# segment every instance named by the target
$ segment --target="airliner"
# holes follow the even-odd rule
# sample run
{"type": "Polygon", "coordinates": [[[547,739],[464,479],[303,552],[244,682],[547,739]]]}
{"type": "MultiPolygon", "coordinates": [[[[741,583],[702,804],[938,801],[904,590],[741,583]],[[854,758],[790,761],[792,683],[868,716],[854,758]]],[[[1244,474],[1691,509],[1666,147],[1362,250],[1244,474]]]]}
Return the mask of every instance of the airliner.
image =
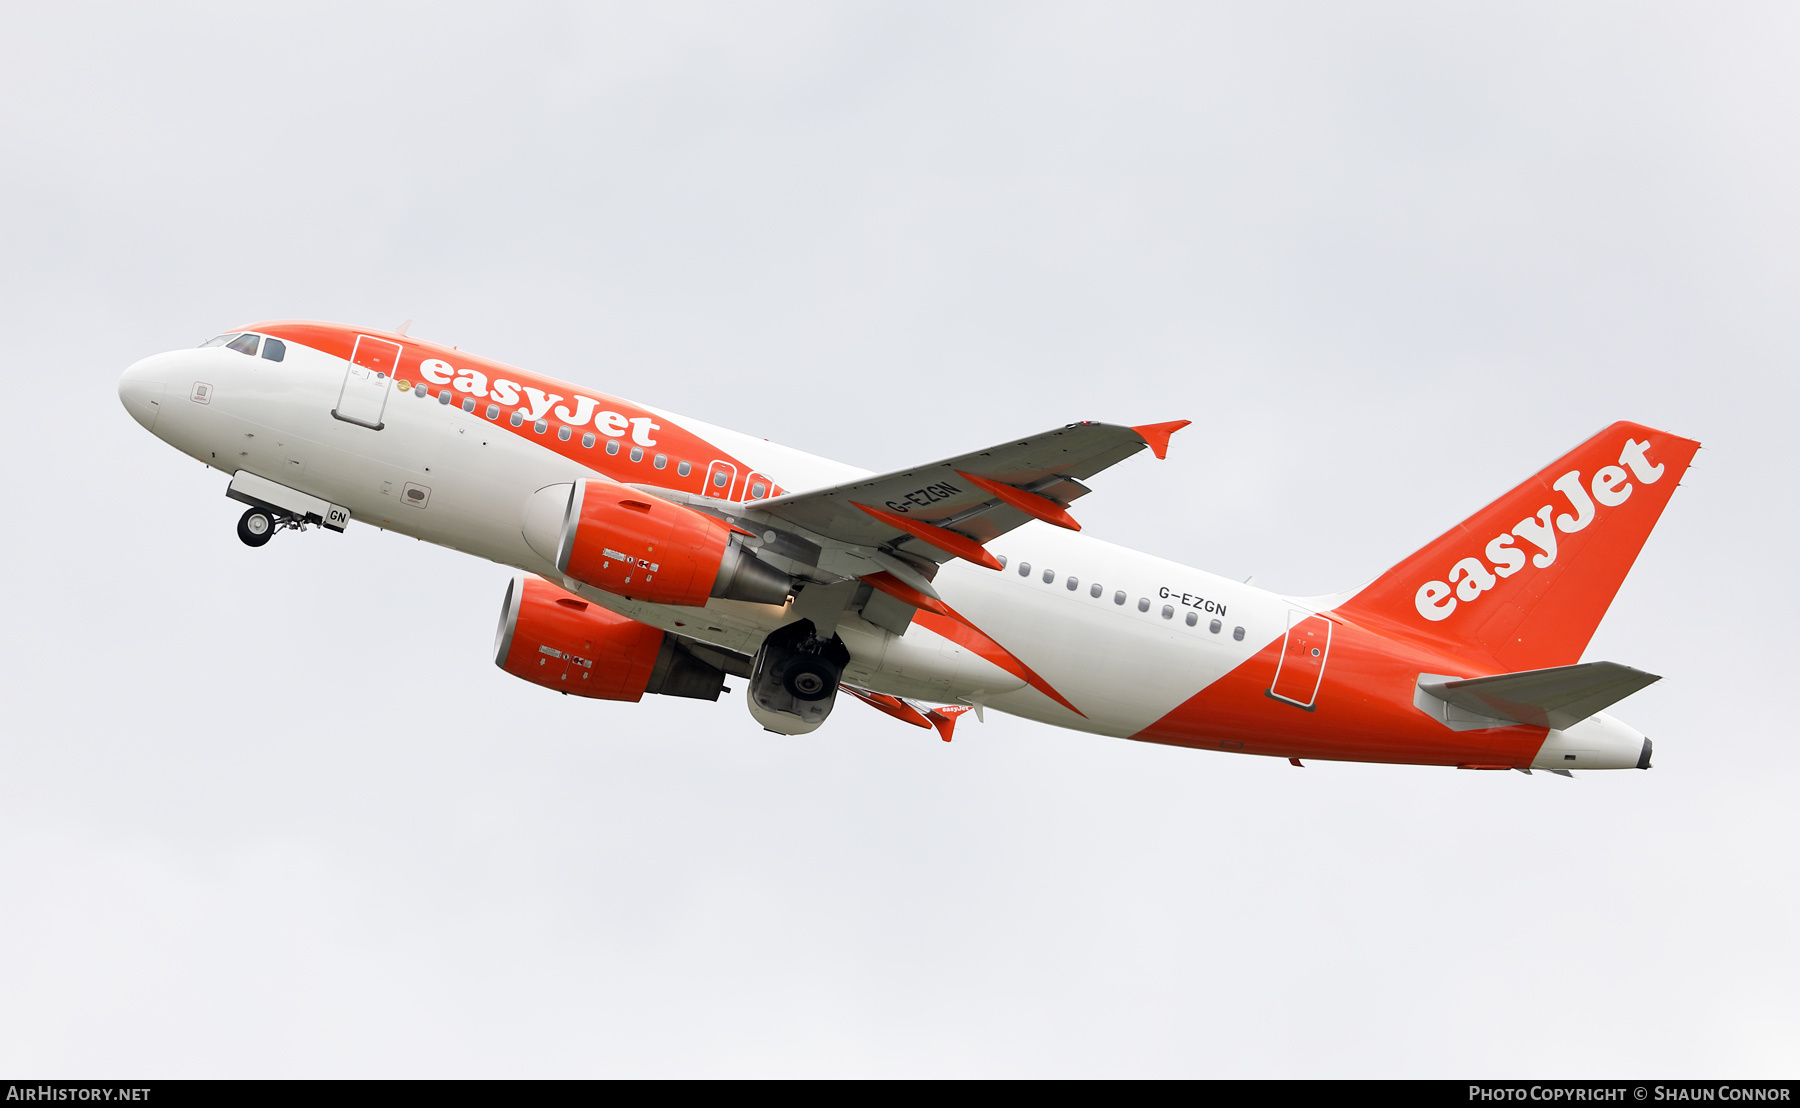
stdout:
{"type": "Polygon", "coordinates": [[[1325,598],[1287,596],[1090,537],[1071,512],[1101,472],[1146,449],[1162,460],[1185,420],[1134,426],[1079,421],[889,473],[875,473],[394,331],[293,320],[259,323],[130,365],[118,384],[125,410],[155,437],[226,476],[225,495],[243,505],[237,537],[259,548],[281,533],[374,526],[511,567],[493,652],[504,672],[565,695],[635,703],[648,694],[717,701],[739,677],[753,724],[785,736],[810,733],[825,725],[841,695],[949,742],[961,715],[989,709],[1102,736],[1269,757],[1526,771],[1650,768],[1652,741],[1605,710],[1659,677],[1615,662],[1580,657],[1700,444],[1632,422],[1612,424],[1363,587],[1325,598]]]}

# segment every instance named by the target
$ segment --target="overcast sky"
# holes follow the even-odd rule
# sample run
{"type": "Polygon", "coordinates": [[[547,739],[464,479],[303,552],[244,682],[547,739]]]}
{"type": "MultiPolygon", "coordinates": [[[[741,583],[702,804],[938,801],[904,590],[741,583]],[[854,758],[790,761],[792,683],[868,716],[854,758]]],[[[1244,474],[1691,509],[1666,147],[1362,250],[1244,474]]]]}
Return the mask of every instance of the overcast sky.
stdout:
{"type": "Polygon", "coordinates": [[[370,5],[11,5],[0,41],[0,369],[10,393],[0,751],[0,1072],[37,1075],[1774,1075],[1800,1069],[1800,753],[1793,715],[1796,353],[1800,351],[1800,16],[1791,5],[1317,4],[370,5]],[[764,734],[733,697],[620,705],[557,697],[500,673],[489,654],[507,571],[364,526],[242,547],[225,481],[144,433],[115,398],[125,365],[253,320],[285,316],[393,327],[877,470],[1079,420],[1194,420],[1161,463],[1143,454],[1096,479],[1080,516],[1094,535],[1297,595],[1350,587],[1379,572],[1604,425],[1631,418],[1702,440],[1704,449],[1586,654],[1666,675],[1617,710],[1656,741],[1656,770],[1557,777],[1255,759],[1091,737],[992,715],[948,744],[847,701],[813,737],[764,734]]]}

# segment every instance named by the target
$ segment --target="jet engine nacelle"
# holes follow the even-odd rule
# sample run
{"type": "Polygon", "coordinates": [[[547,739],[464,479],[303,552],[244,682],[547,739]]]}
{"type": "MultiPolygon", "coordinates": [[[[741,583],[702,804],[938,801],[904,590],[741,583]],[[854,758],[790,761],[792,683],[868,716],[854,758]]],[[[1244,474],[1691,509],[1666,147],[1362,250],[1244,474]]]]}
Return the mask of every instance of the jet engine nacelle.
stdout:
{"type": "Polygon", "coordinates": [[[528,544],[570,578],[626,598],[660,604],[701,607],[714,597],[784,605],[793,584],[788,575],[757,559],[728,524],[709,516],[609,480],[589,479],[542,488],[527,502],[522,531],[528,544]]]}
{"type": "Polygon", "coordinates": [[[519,576],[509,585],[495,638],[495,663],[508,673],[544,687],[577,696],[635,702],[648,692],[716,701],[724,686],[725,673],[691,655],[679,641],[662,631],[584,601],[539,578],[519,576]]]}

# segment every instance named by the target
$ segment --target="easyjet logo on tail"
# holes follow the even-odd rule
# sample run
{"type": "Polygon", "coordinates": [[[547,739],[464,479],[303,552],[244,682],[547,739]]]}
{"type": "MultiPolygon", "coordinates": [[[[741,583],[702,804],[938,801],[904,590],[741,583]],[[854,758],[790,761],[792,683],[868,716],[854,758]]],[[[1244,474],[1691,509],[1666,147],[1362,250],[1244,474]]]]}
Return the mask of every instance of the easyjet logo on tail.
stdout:
{"type": "Polygon", "coordinates": [[[1549,568],[1557,559],[1557,533],[1577,533],[1596,521],[1601,509],[1621,506],[1634,492],[1633,478],[1646,485],[1654,484],[1665,474],[1664,464],[1652,464],[1645,453],[1651,444],[1628,438],[1616,465],[1602,467],[1586,483],[1580,470],[1569,471],[1551,485],[1565,497],[1572,512],[1558,513],[1554,502],[1515,524],[1512,531],[1494,537],[1484,548],[1485,559],[1465,556],[1450,567],[1445,580],[1428,581],[1417,589],[1414,606],[1424,619],[1435,622],[1447,619],[1464,602],[1472,602],[1527,565],[1528,550],[1515,544],[1522,542],[1534,550],[1529,553],[1530,564],[1539,569],[1549,568]]]}

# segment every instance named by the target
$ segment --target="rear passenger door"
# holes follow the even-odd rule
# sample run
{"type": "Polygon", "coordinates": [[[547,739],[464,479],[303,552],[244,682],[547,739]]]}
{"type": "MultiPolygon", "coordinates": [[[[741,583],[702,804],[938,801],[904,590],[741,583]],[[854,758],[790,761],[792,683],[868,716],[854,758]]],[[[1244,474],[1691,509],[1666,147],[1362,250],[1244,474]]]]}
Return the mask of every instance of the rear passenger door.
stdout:
{"type": "Polygon", "coordinates": [[[1277,671],[1269,691],[1271,696],[1309,710],[1313,710],[1330,648],[1331,622],[1323,616],[1296,611],[1290,611],[1289,625],[1277,671]]]}

